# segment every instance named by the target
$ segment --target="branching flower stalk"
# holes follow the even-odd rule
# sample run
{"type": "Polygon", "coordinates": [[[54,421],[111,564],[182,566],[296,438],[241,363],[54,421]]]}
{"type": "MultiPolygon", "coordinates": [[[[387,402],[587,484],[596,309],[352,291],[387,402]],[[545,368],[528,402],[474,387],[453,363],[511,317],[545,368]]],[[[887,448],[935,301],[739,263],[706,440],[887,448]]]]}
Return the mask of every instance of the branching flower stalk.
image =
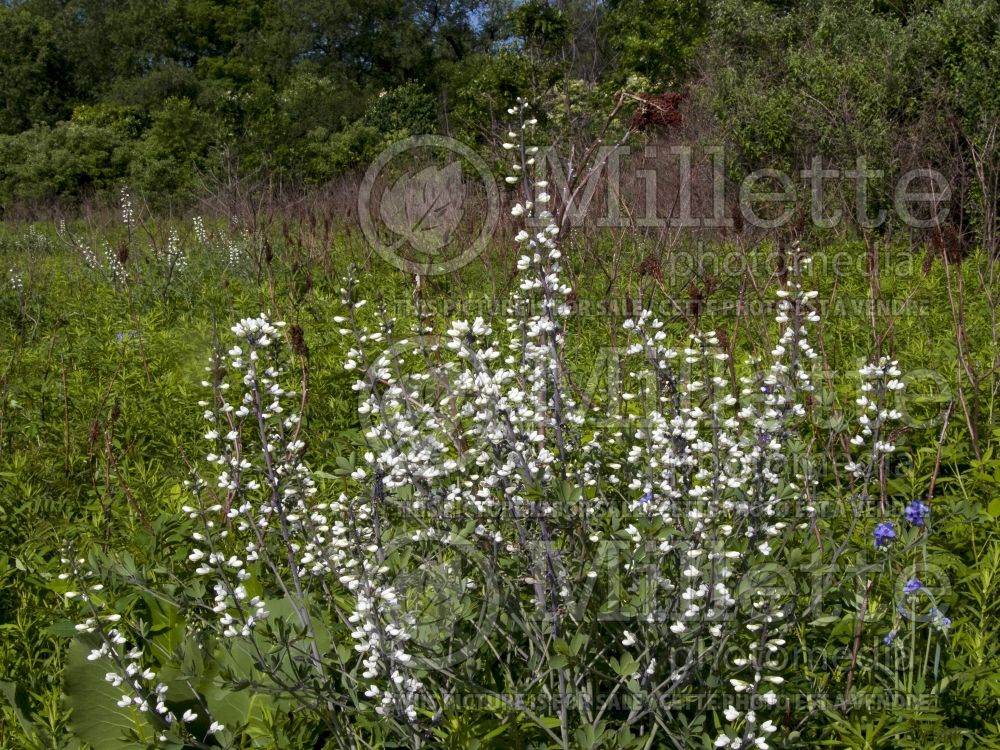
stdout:
{"type": "MultiPolygon", "coordinates": [[[[609,403],[583,404],[564,358],[569,289],[545,181],[535,178],[534,119],[524,101],[509,110],[518,123],[503,148],[515,158],[507,182],[523,192],[511,213],[525,223],[517,235],[519,283],[503,313],[442,323],[418,309],[411,322],[395,319],[350,277],[340,293],[344,311],[333,320],[349,343],[343,370],[351,374],[365,446],[330,475],[308,469],[296,395],[285,387],[287,348],[283,326],[262,314],[233,325],[234,346],[210,365],[203,408],[214,478],[191,477],[182,513],[193,528],[188,563],[196,583],[175,596],[189,636],[205,660],[231,664],[241,655],[253,663],[242,683],[307,711],[344,748],[390,743],[416,748],[446,744],[452,699],[489,696],[552,745],[569,749],[587,738],[613,745],[618,730],[645,737],[671,731],[670,711],[687,696],[724,701],[725,710],[707,711],[705,728],[716,748],[765,750],[778,727],[783,680],[779,657],[789,654],[803,610],[789,566],[796,534],[808,534],[808,524],[795,522],[799,507],[814,515],[814,440],[811,327],[819,318],[801,277],[809,259],[796,247],[790,284],[777,293],[777,341],[768,359],[735,364],[713,330],[679,338],[645,309],[622,321],[621,391],[609,403]]],[[[164,737],[187,738],[196,719],[173,708],[181,698],[159,692],[154,646],[126,635],[116,617],[136,619],[132,632],[142,634],[141,614],[111,611],[107,600],[90,597],[80,631],[102,639],[94,658],[108,660],[109,679],[164,720],[164,737]]],[[[866,493],[888,451],[889,423],[899,418],[887,401],[901,383],[895,363],[884,361],[863,369],[861,442],[871,448],[848,468],[866,493]]],[[[190,689],[206,717],[213,708],[194,678],[190,689]]],[[[77,589],[86,593],[98,584],[77,566],[77,589]]],[[[914,505],[907,516],[921,521],[925,511],[914,505]]]]}

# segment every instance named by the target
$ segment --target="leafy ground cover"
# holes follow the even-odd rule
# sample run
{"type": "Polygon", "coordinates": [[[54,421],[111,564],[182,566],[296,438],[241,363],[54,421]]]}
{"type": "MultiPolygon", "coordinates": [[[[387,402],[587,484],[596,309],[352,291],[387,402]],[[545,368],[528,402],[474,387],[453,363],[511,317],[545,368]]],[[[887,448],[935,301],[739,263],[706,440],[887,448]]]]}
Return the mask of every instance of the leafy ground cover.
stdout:
{"type": "MultiPolygon", "coordinates": [[[[389,423],[362,408],[378,391],[353,388],[359,377],[343,364],[358,359],[358,340],[343,333],[347,287],[359,330],[386,331],[382,307],[392,311],[396,336],[366,338],[373,363],[415,321],[459,355],[466,339],[453,320],[482,316],[502,348],[518,337],[506,325],[508,303],[525,278],[514,273],[518,249],[500,240],[475,263],[414,288],[411,278],[388,267],[349,234],[320,238],[318,226],[287,221],[280,231],[251,230],[234,221],[157,219],[133,213],[92,223],[4,225],[0,237],[0,267],[6,270],[0,302],[0,510],[3,514],[0,617],[1,734],[3,747],[141,747],[158,741],[139,710],[113,710],[120,694],[87,657],[93,645],[77,601],[67,600],[77,556],[106,573],[109,595],[92,597],[111,612],[146,623],[172,687],[199,669],[207,682],[190,688],[202,703],[171,707],[203,715],[191,724],[203,746],[649,747],[782,746],[975,748],[1000,746],[997,591],[1000,581],[996,335],[990,307],[989,258],[973,252],[960,263],[925,259],[903,246],[878,247],[878,277],[870,275],[865,244],[816,236],[798,282],[809,298],[812,391],[803,394],[795,438],[776,452],[810,457],[814,493],[778,510],[798,532],[773,555],[794,580],[741,578],[751,593],[793,611],[768,662],[776,693],[751,721],[740,694],[769,695],[731,670],[755,643],[740,629],[716,665],[686,679],[673,704],[652,711],[564,709],[558,681],[568,674],[575,694],[659,697],[642,676],[678,670],[677,655],[695,653],[679,632],[643,628],[643,597],[681,602],[680,593],[644,592],[642,579],[621,578],[624,592],[583,607],[556,629],[508,629],[499,648],[407,677],[430,687],[432,701],[414,704],[414,713],[374,711],[349,630],[323,619],[324,632],[281,631],[296,606],[275,601],[268,631],[278,662],[227,663],[233,652],[192,668],[195,599],[180,608],[149,592],[187,593],[199,585],[188,556],[203,515],[190,514],[192,471],[209,472],[205,390],[201,384],[240,383],[232,324],[261,314],[283,322],[280,382],[296,393],[285,407],[302,414],[300,456],[326,503],[371,480],[371,431],[389,423]],[[301,684],[346,702],[333,729],[321,708],[260,687],[282,669],[280,651],[315,642],[341,664],[329,686],[300,673],[301,684]],[[882,436],[894,446],[865,463],[850,443],[866,407],[861,382],[896,379],[858,371],[886,356],[897,363],[902,391],[876,390],[897,413],[882,436]],[[515,694],[538,701],[539,709],[497,701],[468,705],[446,695],[449,685],[478,685],[478,697],[515,694]],[[543,679],[532,682],[510,662],[526,661],[543,679]],[[597,617],[612,598],[618,618],[597,617]]],[[[625,419],[650,412],[643,384],[657,380],[632,359],[638,329],[622,325],[652,307],[662,322],[655,345],[684,351],[695,332],[715,358],[719,388],[762,387],[746,357],[771,361],[783,329],[780,290],[794,288],[776,267],[774,246],[656,249],[637,235],[624,248],[611,236],[578,233],[560,242],[559,275],[568,286],[560,344],[566,391],[583,412],[625,419]],[[700,273],[681,275],[670,271],[680,255],[705,261],[700,273]],[[594,259],[616,257],[613,272],[594,259]]],[[[648,502],[660,502],[660,485],[623,484],[604,496],[588,494],[583,446],[596,428],[582,416],[579,453],[558,461],[574,471],[545,483],[562,507],[601,507],[606,538],[636,553],[635,534],[663,543],[669,532],[629,520],[648,502]]],[[[442,648],[442,631],[461,633],[469,597],[440,601],[432,636],[416,637],[442,648]]],[[[606,468],[628,462],[628,431],[593,460],[606,468]]],[[[340,576],[324,594],[348,609],[351,591],[340,576]]],[[[442,393],[430,389],[417,399],[438,419],[442,393]]],[[[505,609],[517,598],[513,569],[503,571],[505,609]]],[[[403,529],[413,518],[386,516],[403,529]]],[[[415,421],[415,435],[437,430],[415,421]]]]}

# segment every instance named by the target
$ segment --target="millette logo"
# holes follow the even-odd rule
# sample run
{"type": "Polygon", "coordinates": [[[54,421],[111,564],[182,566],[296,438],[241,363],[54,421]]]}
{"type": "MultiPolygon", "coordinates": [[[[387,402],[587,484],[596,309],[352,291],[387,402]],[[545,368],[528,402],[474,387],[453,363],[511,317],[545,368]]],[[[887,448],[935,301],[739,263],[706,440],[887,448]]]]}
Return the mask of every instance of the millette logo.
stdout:
{"type": "Polygon", "coordinates": [[[439,136],[416,136],[396,142],[380,154],[366,172],[359,194],[359,219],[366,238],[383,258],[401,270],[424,276],[447,273],[465,265],[481,252],[497,224],[499,213],[499,196],[495,180],[486,162],[469,147],[453,139],[439,136]]]}

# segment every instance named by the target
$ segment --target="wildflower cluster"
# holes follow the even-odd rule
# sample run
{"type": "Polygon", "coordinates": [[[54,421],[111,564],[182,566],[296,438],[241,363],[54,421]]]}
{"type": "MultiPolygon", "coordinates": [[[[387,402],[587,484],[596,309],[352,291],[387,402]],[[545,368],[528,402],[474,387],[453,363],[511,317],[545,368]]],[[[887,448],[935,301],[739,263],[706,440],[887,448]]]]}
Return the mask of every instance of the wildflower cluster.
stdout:
{"type": "Polygon", "coordinates": [[[169,273],[171,274],[176,271],[183,271],[187,264],[187,258],[181,246],[179,235],[176,228],[171,228],[168,237],[166,251],[164,259],[169,273]]]}
{"type": "Polygon", "coordinates": [[[90,247],[84,244],[80,246],[79,251],[84,262],[90,270],[100,271],[102,267],[98,257],[90,247]]]}
{"type": "MultiPolygon", "coordinates": [[[[903,508],[902,521],[881,521],[874,529],[874,546],[885,551],[885,565],[889,568],[899,566],[909,570],[909,576],[902,584],[893,615],[893,628],[883,639],[883,643],[894,648],[897,653],[909,649],[911,653],[906,669],[913,678],[917,631],[917,622],[924,622],[941,635],[946,634],[952,623],[942,610],[932,580],[926,577],[934,568],[928,568],[927,541],[928,532],[927,525],[932,506],[916,497],[903,508]],[[897,549],[893,544],[900,536],[908,542],[897,549]],[[909,637],[904,639],[899,638],[901,630],[908,631],[909,637]]],[[[934,673],[936,679],[940,660],[940,642],[934,660],[934,673]]],[[[930,641],[925,649],[929,655],[930,641]]],[[[920,668],[926,670],[926,663],[920,668]]]]}
{"type": "Polygon", "coordinates": [[[248,228],[242,225],[238,217],[232,216],[230,222],[230,230],[225,241],[225,262],[228,269],[232,271],[242,271],[246,266],[247,262],[254,257],[253,244],[253,236],[248,228]]]}
{"type": "Polygon", "coordinates": [[[914,499],[904,510],[904,516],[906,521],[912,525],[920,527],[924,526],[926,517],[930,512],[930,507],[918,499],[914,499]]]}
{"type": "MultiPolygon", "coordinates": [[[[249,684],[293,699],[322,719],[336,738],[356,730],[345,709],[369,715],[366,725],[421,747],[438,725],[451,697],[466,691],[503,700],[534,693],[553,697],[559,720],[538,722],[554,746],[568,747],[574,731],[596,734],[610,703],[589,710],[594,694],[633,702],[624,724],[646,733],[663,720],[660,707],[694,689],[728,699],[707,740],[718,748],[767,750],[778,728],[783,659],[800,636],[797,592],[779,579],[798,526],[783,512],[789,503],[812,507],[817,481],[805,435],[816,352],[809,340],[818,295],[802,285],[809,258],[796,245],[788,282],[777,294],[776,337],[768,359],[737,362],[717,330],[680,337],[646,309],[632,314],[622,327],[620,390],[611,404],[581,399],[567,355],[567,332],[574,323],[549,184],[536,176],[535,118],[522,100],[508,112],[516,121],[502,147],[512,158],[507,184],[521,193],[510,211],[524,226],[516,233],[518,282],[504,312],[441,324],[421,309],[406,323],[366,300],[353,278],[341,289],[342,313],[334,319],[349,342],[344,368],[353,382],[365,446],[356,455],[338,458],[336,475],[310,471],[304,460],[303,397],[288,386],[285,326],[263,314],[232,326],[235,345],[212,361],[205,382],[209,477],[193,471],[182,511],[190,527],[189,571],[197,582],[183,604],[188,634],[204,655],[239,654],[253,661],[249,684]]],[[[92,655],[109,663],[108,679],[123,690],[122,701],[161,717],[165,736],[189,739],[197,719],[223,733],[209,707],[174,712],[139,626],[130,627],[97,594],[95,579],[74,564],[78,602],[87,606],[80,632],[100,640],[92,655]]],[[[860,430],[852,442],[869,450],[847,467],[866,487],[892,446],[890,396],[902,387],[895,362],[884,360],[861,369],[860,430]]],[[[898,528],[884,519],[874,532],[887,566],[898,528]]],[[[901,590],[910,603],[931,594],[915,570],[901,590]]],[[[923,527],[930,507],[914,500],[903,513],[908,524],[923,527]]],[[[934,603],[933,622],[944,630],[947,620],[934,603]]],[[[231,255],[241,251],[235,233],[229,245],[231,255]]]]}
{"type": "Polygon", "coordinates": [[[892,540],[896,538],[896,532],[893,522],[882,522],[877,525],[874,532],[874,544],[876,548],[881,548],[885,546],[892,540]]]}
{"type": "MultiPolygon", "coordinates": [[[[305,444],[299,437],[298,396],[282,385],[282,323],[273,323],[263,315],[238,322],[232,329],[238,343],[229,350],[225,363],[216,360],[208,369],[212,378],[201,383],[212,395],[200,403],[210,427],[204,438],[214,446],[206,461],[217,471],[210,481],[196,474],[184,484],[192,499],[180,509],[194,523],[188,560],[193,574],[204,581],[202,601],[184,601],[184,607],[196,613],[188,622],[189,637],[201,645],[221,639],[221,649],[253,654],[263,672],[273,685],[296,690],[325,703],[329,686],[322,681],[328,667],[317,646],[317,625],[309,605],[315,595],[329,596],[329,576],[352,568],[353,549],[338,504],[318,502],[316,484],[300,458],[305,444]],[[271,606],[289,614],[294,631],[285,620],[261,631],[272,619],[271,606]],[[304,688],[300,664],[303,659],[314,676],[304,688]],[[221,377],[222,367],[235,376],[234,383],[221,377]]],[[[183,737],[183,724],[198,717],[182,714],[179,721],[166,707],[166,699],[157,685],[151,691],[139,685],[140,678],[148,682],[147,670],[131,666],[149,658],[154,646],[138,637],[121,644],[121,630],[107,630],[108,617],[94,600],[91,615],[80,625],[84,632],[98,634],[105,642],[91,656],[111,660],[110,682],[130,686],[136,706],[149,705],[183,737]],[[127,651],[114,651],[118,644],[127,651]]],[[[213,721],[214,731],[222,731],[222,725],[213,721]]]]}
{"type": "Polygon", "coordinates": [[[118,254],[111,247],[107,242],[104,242],[104,264],[111,281],[116,285],[125,285],[128,281],[128,273],[123,263],[118,254]]]}
{"type": "Polygon", "coordinates": [[[861,394],[856,401],[861,410],[858,420],[861,429],[850,441],[853,446],[869,446],[867,455],[862,459],[849,462],[845,467],[853,476],[867,482],[871,480],[883,457],[895,450],[889,431],[893,422],[900,420],[901,414],[890,405],[890,399],[895,392],[901,391],[905,388],[897,362],[883,357],[876,363],[868,364],[859,369],[861,394]]]}
{"type": "Polygon", "coordinates": [[[239,243],[235,240],[231,238],[228,242],[227,247],[227,254],[226,258],[227,264],[231,269],[237,269],[241,267],[243,260],[244,252],[239,243]]]}
{"type": "Polygon", "coordinates": [[[120,207],[122,223],[131,232],[135,227],[136,223],[136,219],[132,196],[127,187],[123,187],[120,192],[120,207]]]}
{"type": "MultiPolygon", "coordinates": [[[[815,295],[796,284],[780,294],[778,321],[782,330],[768,372],[731,383],[726,354],[714,332],[693,335],[680,351],[669,347],[663,323],[644,311],[625,323],[628,390],[620,394],[625,409],[586,409],[577,400],[563,359],[570,287],[562,281],[560,252],[546,181],[531,178],[536,150],[526,142],[536,121],[523,101],[510,111],[519,121],[503,148],[517,156],[507,181],[524,192],[511,211],[527,225],[517,234],[519,283],[500,331],[483,318],[452,321],[442,336],[423,318],[399,334],[399,322],[377,311],[375,329],[368,328],[353,282],[343,289],[345,313],[336,320],[356,339],[345,368],[362,374],[355,384],[371,453],[354,475],[370,492],[345,503],[370,515],[374,532],[444,540],[468,533],[500,557],[488,583],[509,606],[520,606],[525,632],[516,634],[546,651],[549,639],[574,630],[609,604],[590,595],[602,552],[614,547],[627,561],[617,585],[616,619],[630,622],[616,633],[621,659],[637,665],[641,678],[618,686],[643,699],[661,698],[693,683],[701,666],[718,658],[724,642],[735,656],[719,667],[731,688],[759,706],[776,705],[781,682],[775,655],[786,645],[787,593],[747,582],[780,552],[787,524],[778,513],[779,502],[805,490],[809,479],[796,474],[786,457],[804,409],[797,396],[810,390],[809,363],[817,356],[807,339],[807,324],[819,318],[809,305],[815,295]],[[684,647],[702,655],[688,664],[671,664],[670,653],[684,647]]],[[[765,747],[775,724],[734,708],[716,747],[765,747]]],[[[389,563],[376,536],[369,547],[370,565],[389,563]]],[[[569,675],[555,688],[570,705],[575,676],[569,675]]],[[[384,618],[396,613],[388,601],[372,603],[384,618]]],[[[490,633],[501,642],[512,634],[490,633]]],[[[809,262],[797,252],[797,265],[809,262]]]]}
{"type": "Polygon", "coordinates": [[[205,226],[203,217],[199,216],[194,216],[192,222],[194,229],[195,235],[200,245],[204,247],[208,246],[209,242],[209,238],[205,226]]]}
{"type": "Polygon", "coordinates": [[[19,252],[28,255],[49,252],[52,248],[53,244],[51,238],[40,230],[36,225],[32,224],[28,228],[26,233],[18,237],[15,241],[15,246],[19,252]]]}
{"type": "MultiPolygon", "coordinates": [[[[88,661],[106,663],[110,670],[103,675],[106,682],[121,691],[117,704],[119,708],[133,708],[141,715],[147,716],[156,730],[156,740],[166,742],[169,735],[188,736],[199,747],[205,746],[184,731],[184,724],[194,718],[188,711],[179,719],[167,704],[169,687],[150,665],[150,655],[142,649],[143,639],[139,634],[128,629],[121,615],[111,609],[104,595],[105,586],[96,571],[88,567],[85,558],[65,557],[60,562],[70,570],[59,575],[60,580],[72,582],[73,589],[63,593],[66,600],[79,602],[87,616],[75,628],[78,633],[96,640],[87,657],[88,661]]],[[[213,723],[209,731],[202,736],[202,740],[225,727],[213,723]]]]}

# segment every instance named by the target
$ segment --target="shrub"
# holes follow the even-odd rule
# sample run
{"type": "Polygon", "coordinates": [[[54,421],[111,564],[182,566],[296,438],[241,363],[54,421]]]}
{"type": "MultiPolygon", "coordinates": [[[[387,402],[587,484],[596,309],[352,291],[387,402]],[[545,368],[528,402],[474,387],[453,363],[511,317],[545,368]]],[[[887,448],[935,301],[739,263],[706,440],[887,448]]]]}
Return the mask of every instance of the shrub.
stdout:
{"type": "Polygon", "coordinates": [[[151,125],[136,150],[136,157],[131,166],[131,174],[135,185],[141,190],[156,194],[176,195],[191,191],[195,187],[197,175],[211,168],[217,156],[213,147],[219,142],[215,119],[209,114],[198,109],[188,99],[168,99],[160,110],[154,114],[151,125]]]}
{"type": "Polygon", "coordinates": [[[135,143],[116,125],[101,125],[67,120],[51,127],[42,125],[15,136],[0,136],[0,151],[3,155],[3,165],[0,169],[0,193],[6,201],[41,202],[65,197],[77,199],[90,195],[107,195],[127,172],[135,143]]]}

